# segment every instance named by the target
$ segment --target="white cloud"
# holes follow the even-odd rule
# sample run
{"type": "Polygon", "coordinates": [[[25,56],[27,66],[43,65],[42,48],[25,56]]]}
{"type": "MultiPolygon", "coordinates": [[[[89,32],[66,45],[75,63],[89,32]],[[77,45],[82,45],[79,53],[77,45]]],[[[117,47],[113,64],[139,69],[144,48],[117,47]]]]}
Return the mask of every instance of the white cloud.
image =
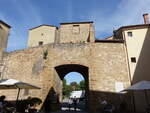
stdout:
{"type": "Polygon", "coordinates": [[[38,13],[37,9],[32,3],[30,0],[26,0],[23,2],[20,1],[19,3],[18,0],[12,0],[12,2],[15,8],[16,8],[20,15],[23,21],[24,19],[25,23],[32,24],[36,24],[37,25],[42,24],[42,19],[41,18],[42,16],[38,13]]]}
{"type": "MultiPolygon", "coordinates": [[[[100,9],[95,9],[89,12],[89,18],[95,22],[95,24],[97,35],[99,35],[105,33],[112,33],[113,29],[117,29],[117,28],[125,25],[138,24],[142,24],[143,22],[143,16],[142,18],[143,13],[150,13],[150,9],[149,4],[150,4],[150,0],[123,0],[119,3],[116,3],[116,8],[114,9],[112,9],[112,14],[110,14],[106,13],[103,9],[99,8],[100,9]]],[[[111,9],[111,6],[110,7],[111,9]]]]}
{"type": "MultiPolygon", "coordinates": [[[[150,4],[150,0],[120,0],[120,2],[118,3],[116,3],[116,7],[114,8],[111,7],[111,4],[108,4],[108,7],[104,8],[105,9],[99,8],[93,8],[93,10],[90,9],[88,12],[87,17],[86,14],[85,14],[81,16],[81,20],[87,20],[87,18],[94,21],[95,23],[97,37],[101,37],[102,35],[100,34],[111,34],[113,30],[124,25],[138,24],[142,24],[143,23],[143,19],[142,14],[145,13],[150,13],[150,9],[149,4],[150,4]],[[108,13],[108,10],[110,7],[111,11],[111,12],[108,13]]],[[[42,24],[42,13],[40,16],[40,14],[37,7],[35,6],[34,5],[31,0],[26,0],[22,2],[18,0],[11,0],[10,3],[11,7],[12,7],[17,11],[12,13],[18,13],[15,18],[11,17],[12,18],[7,18],[10,16],[4,14],[0,10],[0,19],[4,20],[5,21],[12,26],[12,30],[11,33],[10,38],[12,38],[10,43],[9,44],[9,48],[13,48],[17,42],[18,41],[19,43],[18,48],[25,47],[25,45],[27,38],[28,29],[38,25],[41,24],[42,24]],[[19,41],[22,40],[24,41],[19,41]]],[[[71,0],[67,0],[66,8],[67,10],[67,17],[68,21],[72,21],[74,15],[73,6],[74,5],[71,0]]]]}
{"type": "MultiPolygon", "coordinates": [[[[26,46],[28,35],[27,36],[28,32],[28,29],[38,25],[42,24],[42,20],[41,17],[43,16],[40,16],[36,8],[32,3],[30,0],[26,0],[23,2],[16,0],[12,0],[10,1],[11,7],[13,7],[15,12],[12,13],[16,13],[16,17],[13,18],[13,17],[6,19],[8,18],[3,18],[6,17],[2,15],[2,17],[0,14],[0,18],[3,17],[2,19],[6,21],[6,22],[12,26],[8,43],[8,50],[14,50],[19,49],[26,48],[26,46]]],[[[6,16],[9,17],[9,15],[6,16]]]]}

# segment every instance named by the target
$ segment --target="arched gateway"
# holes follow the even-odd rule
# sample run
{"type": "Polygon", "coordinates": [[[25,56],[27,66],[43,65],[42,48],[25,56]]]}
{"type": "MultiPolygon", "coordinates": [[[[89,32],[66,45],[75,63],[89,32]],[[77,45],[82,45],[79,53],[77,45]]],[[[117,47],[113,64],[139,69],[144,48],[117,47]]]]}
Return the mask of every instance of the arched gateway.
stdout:
{"type": "MultiPolygon", "coordinates": [[[[81,74],[84,78],[85,82],[85,101],[86,99],[85,106],[87,110],[88,108],[88,101],[86,101],[90,99],[88,99],[89,91],[89,76],[88,78],[89,74],[88,68],[89,70],[89,68],[85,66],[77,64],[66,64],[62,65],[55,67],[57,73],[60,79],[63,80],[65,75],[71,72],[77,72],[81,74]]],[[[62,100],[61,98],[60,100],[62,100]]]]}
{"type": "MultiPolygon", "coordinates": [[[[78,22],[74,23],[62,23],[60,28],[54,28],[54,26],[47,26],[43,25],[32,29],[30,29],[29,37],[31,37],[28,43],[29,48],[4,54],[2,65],[3,71],[1,77],[6,78],[12,78],[27,82],[42,88],[39,90],[31,90],[27,91],[21,90],[21,93],[19,99],[27,98],[29,96],[33,96],[41,98],[43,102],[39,108],[44,107],[45,103],[49,96],[54,100],[50,100],[50,104],[58,106],[56,105],[57,101],[61,102],[62,90],[62,80],[65,75],[70,72],[75,71],[80,73],[84,76],[86,83],[86,88],[87,108],[89,111],[96,112],[99,107],[99,98],[106,96],[109,102],[113,102],[119,99],[122,94],[117,94],[117,83],[122,84],[124,88],[129,86],[130,80],[127,65],[127,59],[125,47],[124,42],[119,40],[107,40],[95,41],[93,23],[91,22],[78,22]],[[49,36],[54,39],[49,42],[45,39],[49,36]],[[52,32],[43,32],[50,28],[52,32]],[[46,43],[48,45],[41,45],[46,43]],[[35,45],[37,47],[31,47],[35,45]],[[51,33],[47,35],[46,33],[51,33]],[[53,98],[53,94],[55,95],[53,98]]],[[[16,100],[17,90],[6,90],[0,93],[5,94],[8,100],[16,100]]]]}

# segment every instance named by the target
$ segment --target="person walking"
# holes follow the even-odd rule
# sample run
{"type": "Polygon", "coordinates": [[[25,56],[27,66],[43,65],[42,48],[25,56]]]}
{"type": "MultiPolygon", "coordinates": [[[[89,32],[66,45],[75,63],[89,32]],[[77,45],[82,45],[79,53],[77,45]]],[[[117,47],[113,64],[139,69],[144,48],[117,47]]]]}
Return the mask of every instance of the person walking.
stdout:
{"type": "Polygon", "coordinates": [[[98,109],[102,112],[104,112],[106,107],[108,103],[105,98],[106,97],[103,97],[99,98],[100,109],[98,109]]]}
{"type": "Polygon", "coordinates": [[[0,97],[0,113],[4,113],[5,109],[4,111],[5,107],[5,101],[4,101],[6,97],[3,95],[1,96],[0,97]]]}
{"type": "Polygon", "coordinates": [[[70,112],[71,109],[72,99],[69,97],[68,100],[68,106],[70,112]]]}
{"type": "Polygon", "coordinates": [[[77,107],[77,100],[76,95],[73,99],[74,110],[76,111],[77,107]]]}

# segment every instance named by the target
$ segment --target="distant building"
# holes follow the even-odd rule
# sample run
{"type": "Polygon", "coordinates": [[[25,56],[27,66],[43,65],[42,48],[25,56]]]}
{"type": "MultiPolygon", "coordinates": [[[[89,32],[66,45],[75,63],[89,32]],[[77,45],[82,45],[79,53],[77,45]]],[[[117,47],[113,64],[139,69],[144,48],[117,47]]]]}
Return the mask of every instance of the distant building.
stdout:
{"type": "Polygon", "coordinates": [[[79,90],[81,91],[72,91],[70,97],[71,98],[84,98],[85,96],[85,91],[79,90]]]}

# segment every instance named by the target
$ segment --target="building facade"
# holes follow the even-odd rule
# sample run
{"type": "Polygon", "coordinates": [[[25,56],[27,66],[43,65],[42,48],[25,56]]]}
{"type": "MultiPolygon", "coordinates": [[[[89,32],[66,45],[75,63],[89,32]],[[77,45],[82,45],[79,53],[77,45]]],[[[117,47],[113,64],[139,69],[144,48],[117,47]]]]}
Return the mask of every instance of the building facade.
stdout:
{"type": "Polygon", "coordinates": [[[48,25],[40,25],[40,26],[33,28],[29,30],[28,47],[33,47],[42,45],[52,43],[56,42],[55,41],[55,39],[57,31],[57,27],[48,25]]]}

